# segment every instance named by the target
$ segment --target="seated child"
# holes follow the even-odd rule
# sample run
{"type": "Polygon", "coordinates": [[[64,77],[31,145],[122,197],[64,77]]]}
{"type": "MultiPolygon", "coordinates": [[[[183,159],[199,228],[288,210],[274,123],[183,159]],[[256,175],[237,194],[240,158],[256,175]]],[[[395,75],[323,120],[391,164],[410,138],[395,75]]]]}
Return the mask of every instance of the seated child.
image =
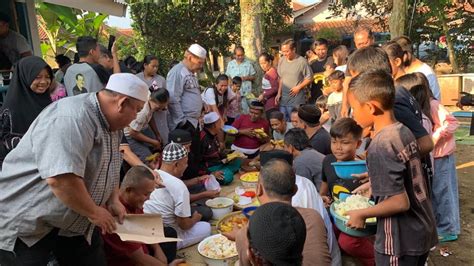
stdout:
{"type": "Polygon", "coordinates": [[[235,95],[229,102],[228,104],[227,113],[227,120],[225,124],[227,125],[231,125],[240,114],[240,106],[241,100],[240,89],[242,84],[242,80],[240,76],[235,76],[232,80],[232,85],[231,89],[235,95]]]}
{"type": "Polygon", "coordinates": [[[395,120],[393,111],[395,99],[395,89],[393,80],[390,74],[383,70],[368,71],[361,73],[350,81],[348,93],[348,100],[353,112],[353,117],[362,128],[374,127],[374,135],[367,151],[367,163],[371,189],[375,205],[369,208],[349,211],[345,213],[350,217],[346,225],[351,228],[364,228],[366,218],[377,217],[377,230],[375,244],[375,257],[376,265],[424,265],[430,250],[437,242],[436,222],[434,218],[427,182],[422,166],[419,146],[412,132],[405,126],[395,120]]]}
{"type": "Polygon", "coordinates": [[[257,156],[261,145],[265,143],[269,140],[269,124],[267,120],[262,117],[264,111],[264,107],[262,103],[257,101],[253,101],[250,106],[249,114],[242,115],[237,118],[232,125],[234,127],[239,131],[235,139],[234,143],[231,147],[232,150],[236,150],[240,151],[245,154],[251,159],[257,156]],[[256,130],[262,130],[267,135],[265,136],[256,130]]]}
{"type": "Polygon", "coordinates": [[[171,143],[164,147],[162,158],[162,164],[158,173],[162,179],[164,187],[155,189],[148,200],[144,203],[144,212],[159,214],[162,216],[164,225],[174,228],[177,232],[177,237],[183,240],[177,243],[178,249],[187,247],[199,242],[211,235],[211,227],[209,223],[205,222],[201,222],[202,215],[195,211],[191,214],[190,196],[189,192],[185,184],[180,178],[187,167],[188,158],[187,151],[182,145],[175,143],[171,143]]]}
{"type": "Polygon", "coordinates": [[[204,116],[203,123],[204,121],[204,128],[200,133],[200,147],[199,151],[200,155],[200,159],[199,163],[200,167],[200,171],[214,175],[219,183],[222,185],[229,185],[233,180],[233,176],[240,169],[241,159],[237,158],[224,164],[223,161],[225,158],[224,151],[220,150],[217,135],[221,130],[218,126],[219,116],[216,112],[210,112],[204,116]]]}
{"type": "MultiPolygon", "coordinates": [[[[168,265],[168,261],[174,264],[178,263],[183,260],[175,260],[176,254],[176,242],[172,242],[159,244],[151,244],[149,245],[121,240],[117,234],[106,234],[102,236],[104,241],[104,249],[108,265],[168,265]]],[[[141,165],[132,167],[126,174],[120,187],[119,198],[121,202],[124,206],[127,214],[143,214],[143,206],[145,201],[149,199],[150,194],[154,191],[156,184],[154,175],[151,169],[141,165]]],[[[176,232],[173,228],[165,227],[164,232],[166,237],[177,237],[176,232]]]]}
{"type": "Polygon", "coordinates": [[[338,117],[340,117],[342,103],[343,97],[343,82],[345,77],[343,71],[337,70],[328,76],[328,80],[330,84],[332,92],[328,97],[327,105],[330,116],[331,123],[334,123],[338,117]]]}
{"type": "Polygon", "coordinates": [[[284,118],[284,114],[282,112],[278,111],[272,111],[268,117],[271,127],[273,130],[273,139],[276,140],[283,140],[284,138],[285,133],[289,130],[293,128],[293,126],[291,122],[287,122],[284,118]]]}
{"type": "MultiPolygon", "coordinates": [[[[351,118],[341,118],[332,125],[330,132],[331,138],[331,146],[332,154],[326,156],[323,161],[322,172],[322,181],[320,193],[327,207],[334,200],[339,199],[340,192],[350,194],[358,187],[363,184],[356,179],[349,180],[339,178],[336,174],[334,168],[331,163],[338,161],[352,161],[356,159],[356,151],[361,143],[362,128],[351,118]]],[[[340,248],[346,253],[360,261],[363,266],[375,265],[373,240],[369,238],[354,237],[341,232],[335,227],[334,227],[340,248]]]]}

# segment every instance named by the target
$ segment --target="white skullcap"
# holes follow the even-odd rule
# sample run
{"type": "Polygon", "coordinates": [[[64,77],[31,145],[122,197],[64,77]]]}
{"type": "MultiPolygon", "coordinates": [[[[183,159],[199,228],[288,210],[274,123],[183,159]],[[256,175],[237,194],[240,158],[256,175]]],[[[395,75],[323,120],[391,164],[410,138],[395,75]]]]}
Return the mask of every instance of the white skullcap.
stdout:
{"type": "Polygon", "coordinates": [[[220,117],[219,116],[216,112],[211,112],[205,115],[204,116],[203,121],[204,119],[204,124],[210,124],[215,122],[219,120],[220,117]]]}
{"type": "Polygon", "coordinates": [[[205,49],[201,46],[198,44],[193,44],[188,48],[188,52],[192,53],[194,55],[203,59],[206,59],[206,55],[207,53],[205,49]]]}
{"type": "Polygon", "coordinates": [[[119,73],[111,75],[107,84],[106,89],[117,92],[121,94],[129,96],[136,99],[144,102],[148,101],[150,93],[147,84],[139,78],[133,74],[129,73],[119,73]]]}

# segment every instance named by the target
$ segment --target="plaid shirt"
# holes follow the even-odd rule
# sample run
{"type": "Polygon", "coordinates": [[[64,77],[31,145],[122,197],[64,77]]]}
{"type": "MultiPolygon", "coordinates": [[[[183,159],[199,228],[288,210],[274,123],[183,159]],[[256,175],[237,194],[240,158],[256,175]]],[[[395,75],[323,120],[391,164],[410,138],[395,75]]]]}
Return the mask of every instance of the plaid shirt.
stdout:
{"type": "Polygon", "coordinates": [[[122,135],[121,131],[108,131],[109,126],[100,108],[96,93],[92,93],[63,99],[48,106],[33,123],[16,148],[6,157],[0,177],[0,226],[0,249],[13,251],[15,242],[18,237],[30,247],[40,240],[54,228],[60,228],[59,235],[70,236],[84,235],[89,242],[94,228],[86,217],[82,216],[65,206],[53,193],[45,179],[67,173],[71,173],[83,178],[86,187],[93,201],[98,205],[105,205],[114,189],[119,183],[119,172],[122,159],[119,150],[119,146],[122,135]]]}

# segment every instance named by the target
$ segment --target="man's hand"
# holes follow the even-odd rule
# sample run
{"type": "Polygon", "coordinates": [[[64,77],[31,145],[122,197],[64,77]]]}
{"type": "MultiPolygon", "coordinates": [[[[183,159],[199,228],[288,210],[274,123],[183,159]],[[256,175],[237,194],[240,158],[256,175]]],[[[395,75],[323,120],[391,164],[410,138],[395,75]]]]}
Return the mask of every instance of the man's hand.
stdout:
{"type": "Polygon", "coordinates": [[[216,171],[211,174],[215,176],[217,180],[224,180],[224,175],[223,171],[216,171]]]}
{"type": "Polygon", "coordinates": [[[350,210],[352,211],[348,211],[343,215],[348,216],[349,216],[349,220],[347,221],[346,226],[353,229],[361,229],[365,228],[365,217],[362,216],[360,212],[360,210],[350,210]]]}
{"type": "Polygon", "coordinates": [[[220,195],[220,191],[216,190],[211,190],[203,192],[204,193],[205,193],[206,198],[214,198],[219,196],[220,195]]]}
{"type": "Polygon", "coordinates": [[[241,129],[243,130],[239,130],[239,134],[248,136],[249,137],[255,137],[258,135],[252,130],[254,129],[241,129]]]}
{"type": "Polygon", "coordinates": [[[110,212],[105,209],[105,208],[97,206],[95,209],[93,214],[89,217],[88,218],[91,223],[97,226],[101,229],[102,234],[106,234],[107,233],[112,234],[116,229],[115,219],[113,217],[110,212]]]}
{"type": "Polygon", "coordinates": [[[161,141],[158,139],[156,139],[151,143],[154,149],[156,150],[160,150],[161,148],[161,141]]]}
{"type": "Polygon", "coordinates": [[[256,99],[260,102],[264,102],[264,95],[262,94],[256,99]]]}
{"type": "Polygon", "coordinates": [[[109,211],[113,216],[117,216],[118,218],[119,223],[122,224],[123,222],[124,217],[126,214],[126,209],[122,203],[117,199],[117,200],[112,201],[107,207],[109,211]]]}
{"type": "Polygon", "coordinates": [[[202,216],[201,214],[196,211],[192,214],[192,219],[197,222],[201,220],[202,216]]]}
{"type": "Polygon", "coordinates": [[[297,86],[294,86],[296,87],[291,88],[289,94],[290,96],[295,97],[300,91],[302,89],[297,86]]]}

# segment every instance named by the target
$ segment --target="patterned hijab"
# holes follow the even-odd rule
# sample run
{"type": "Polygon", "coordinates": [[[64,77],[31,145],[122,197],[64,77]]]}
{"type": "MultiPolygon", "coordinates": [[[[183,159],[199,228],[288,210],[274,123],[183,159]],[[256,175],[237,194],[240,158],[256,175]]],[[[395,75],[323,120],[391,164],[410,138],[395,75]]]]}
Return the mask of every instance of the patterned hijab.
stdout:
{"type": "Polygon", "coordinates": [[[31,124],[43,109],[51,103],[51,100],[49,90],[42,94],[38,94],[32,91],[30,87],[32,83],[40,72],[44,69],[48,71],[52,81],[53,77],[53,73],[51,68],[42,58],[35,56],[29,56],[18,61],[18,63],[13,73],[12,79],[10,83],[9,88],[0,112],[2,113],[6,110],[10,111],[11,119],[11,132],[18,134],[25,134],[31,124]]]}

